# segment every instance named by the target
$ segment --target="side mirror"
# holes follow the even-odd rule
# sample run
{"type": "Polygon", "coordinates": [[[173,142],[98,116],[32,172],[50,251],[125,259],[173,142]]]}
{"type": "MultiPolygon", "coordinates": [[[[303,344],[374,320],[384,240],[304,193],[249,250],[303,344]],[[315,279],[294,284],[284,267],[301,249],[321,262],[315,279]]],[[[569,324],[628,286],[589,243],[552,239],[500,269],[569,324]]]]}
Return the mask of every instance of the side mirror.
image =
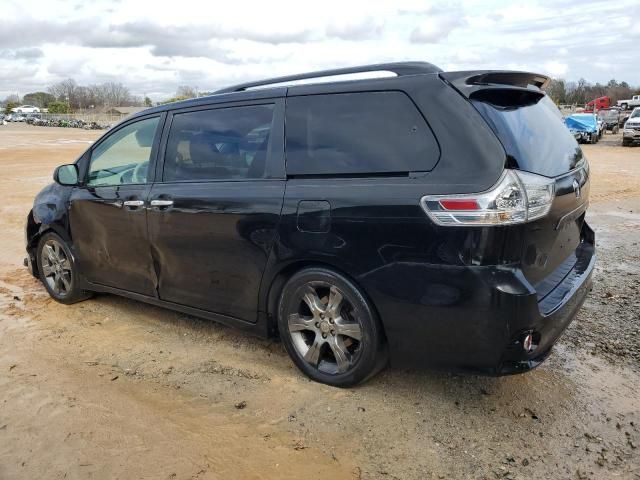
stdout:
{"type": "Polygon", "coordinates": [[[64,186],[74,186],[78,184],[78,170],[76,164],[66,164],[68,165],[63,165],[56,168],[53,175],[53,180],[57,183],[64,186]]]}

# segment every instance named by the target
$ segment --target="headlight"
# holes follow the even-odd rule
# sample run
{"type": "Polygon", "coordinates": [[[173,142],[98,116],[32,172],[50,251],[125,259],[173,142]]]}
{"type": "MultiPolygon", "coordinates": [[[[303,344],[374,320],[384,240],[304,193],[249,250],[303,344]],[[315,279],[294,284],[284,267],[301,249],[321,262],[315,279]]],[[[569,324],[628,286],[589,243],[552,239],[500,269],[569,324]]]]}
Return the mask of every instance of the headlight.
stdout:
{"type": "Polygon", "coordinates": [[[633,134],[634,132],[634,130],[632,129],[625,129],[624,128],[623,133],[628,134],[633,134]]]}

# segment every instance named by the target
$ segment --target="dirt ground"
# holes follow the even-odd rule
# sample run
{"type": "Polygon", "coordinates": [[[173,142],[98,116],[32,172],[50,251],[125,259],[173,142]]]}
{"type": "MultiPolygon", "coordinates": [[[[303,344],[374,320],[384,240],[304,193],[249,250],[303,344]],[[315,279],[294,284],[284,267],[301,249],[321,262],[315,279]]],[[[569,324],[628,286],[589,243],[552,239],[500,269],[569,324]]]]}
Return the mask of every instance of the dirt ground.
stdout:
{"type": "Polygon", "coordinates": [[[10,124],[0,127],[0,228],[2,235],[0,254],[0,479],[269,479],[273,478],[340,479],[529,479],[640,479],[640,148],[621,148],[621,137],[608,135],[600,144],[583,146],[592,168],[592,203],[587,219],[595,230],[599,254],[594,291],[548,361],[535,371],[522,375],[498,378],[387,370],[358,389],[341,390],[310,382],[293,367],[280,343],[258,339],[216,324],[106,294],[69,307],[51,301],[42,286],[23,269],[23,226],[35,194],[50,181],[53,167],[74,160],[100,132],[10,124]]]}

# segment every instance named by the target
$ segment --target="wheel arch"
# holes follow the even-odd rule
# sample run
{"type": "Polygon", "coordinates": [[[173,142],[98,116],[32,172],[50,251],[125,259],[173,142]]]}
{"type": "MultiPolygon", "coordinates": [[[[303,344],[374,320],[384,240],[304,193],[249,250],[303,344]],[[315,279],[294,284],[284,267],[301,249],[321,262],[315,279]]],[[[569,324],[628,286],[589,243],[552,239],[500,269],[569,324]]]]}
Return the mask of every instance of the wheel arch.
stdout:
{"type": "Polygon", "coordinates": [[[64,226],[56,222],[46,223],[38,223],[35,218],[32,209],[28,214],[26,227],[26,246],[27,254],[30,256],[32,268],[32,274],[37,277],[39,270],[38,261],[36,251],[41,238],[48,233],[52,232],[61,237],[66,242],[74,257],[75,254],[71,237],[64,226]]]}
{"type": "Polygon", "coordinates": [[[267,313],[268,325],[268,331],[270,336],[278,336],[278,327],[277,322],[278,308],[278,304],[281,292],[288,280],[294,275],[303,269],[312,268],[322,268],[333,271],[343,276],[355,285],[370,305],[381,327],[382,334],[386,342],[386,334],[383,323],[376,305],[372,298],[367,291],[357,279],[347,271],[339,266],[329,262],[312,259],[300,259],[288,263],[281,266],[271,277],[265,301],[262,306],[267,313]]]}

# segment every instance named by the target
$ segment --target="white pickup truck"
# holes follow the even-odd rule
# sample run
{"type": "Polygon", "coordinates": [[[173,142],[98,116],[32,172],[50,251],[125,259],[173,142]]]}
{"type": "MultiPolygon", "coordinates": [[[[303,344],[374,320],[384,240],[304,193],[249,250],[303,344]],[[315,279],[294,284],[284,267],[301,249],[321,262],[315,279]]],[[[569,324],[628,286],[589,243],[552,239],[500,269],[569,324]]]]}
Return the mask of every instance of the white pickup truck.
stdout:
{"type": "Polygon", "coordinates": [[[640,106],[640,95],[634,95],[631,99],[625,100],[618,100],[617,103],[618,106],[625,110],[628,109],[632,109],[636,107],[640,106]]]}

